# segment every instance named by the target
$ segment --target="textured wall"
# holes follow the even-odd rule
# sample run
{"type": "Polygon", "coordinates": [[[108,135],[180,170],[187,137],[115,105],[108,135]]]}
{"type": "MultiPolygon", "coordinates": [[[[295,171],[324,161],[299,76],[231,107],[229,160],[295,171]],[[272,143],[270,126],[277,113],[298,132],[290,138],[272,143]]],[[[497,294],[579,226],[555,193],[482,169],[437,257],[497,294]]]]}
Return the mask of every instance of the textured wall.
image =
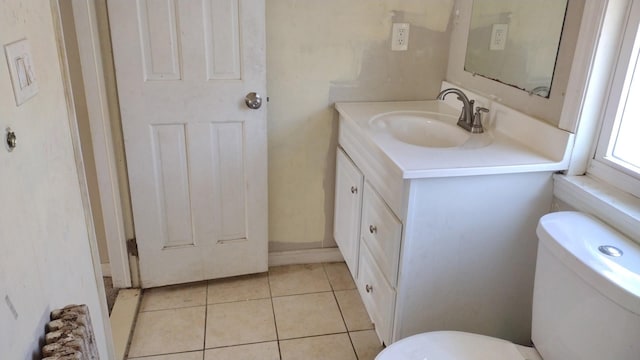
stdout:
{"type": "Polygon", "coordinates": [[[340,0],[267,0],[267,43],[269,147],[269,203],[270,251],[335,246],[332,235],[335,164],[335,150],[337,143],[337,117],[332,104],[337,101],[388,100],[411,100],[435,98],[446,72],[450,34],[449,29],[453,0],[406,0],[402,1],[340,0]],[[391,52],[390,47],[391,26],[393,22],[411,22],[409,52],[391,52]]]}
{"type": "Polygon", "coordinates": [[[30,1],[8,0],[0,3],[0,44],[7,44],[26,37],[30,43],[40,93],[19,107],[15,104],[4,51],[0,63],[0,128],[4,139],[4,127],[11,126],[18,136],[18,148],[12,153],[7,152],[4,145],[0,146],[0,198],[2,202],[0,209],[0,350],[1,359],[37,359],[44,334],[44,324],[48,321],[50,311],[71,303],[88,303],[102,359],[108,358],[103,320],[82,203],[74,155],[50,5],[48,1],[30,1]]]}

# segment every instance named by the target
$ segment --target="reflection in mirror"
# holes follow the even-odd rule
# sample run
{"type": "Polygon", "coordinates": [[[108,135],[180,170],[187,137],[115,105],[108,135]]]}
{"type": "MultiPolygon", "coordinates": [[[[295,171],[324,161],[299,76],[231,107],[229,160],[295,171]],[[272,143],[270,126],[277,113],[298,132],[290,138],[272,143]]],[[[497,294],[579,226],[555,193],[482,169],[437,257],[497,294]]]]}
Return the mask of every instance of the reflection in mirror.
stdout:
{"type": "Polygon", "coordinates": [[[542,97],[549,97],[568,0],[519,0],[515,1],[493,0],[474,0],[465,61],[465,71],[504,83],[542,97]]]}

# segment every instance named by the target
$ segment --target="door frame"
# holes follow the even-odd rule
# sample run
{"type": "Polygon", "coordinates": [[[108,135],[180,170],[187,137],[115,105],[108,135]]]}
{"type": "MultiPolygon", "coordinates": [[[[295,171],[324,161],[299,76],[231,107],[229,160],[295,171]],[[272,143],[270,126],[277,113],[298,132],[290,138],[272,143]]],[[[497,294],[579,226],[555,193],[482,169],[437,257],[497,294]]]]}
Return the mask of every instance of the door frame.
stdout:
{"type": "Polygon", "coordinates": [[[60,0],[50,0],[51,9],[60,65],[60,71],[66,103],[69,128],[78,179],[78,185],[81,197],[86,228],[97,291],[101,307],[101,316],[103,320],[103,330],[107,347],[107,354],[109,358],[115,359],[115,349],[104,284],[102,280],[102,270],[92,211],[90,204],[89,191],[81,147],[80,134],[75,107],[67,56],[67,45],[64,39],[60,6],[60,0]]]}
{"type": "Polygon", "coordinates": [[[122,208],[113,138],[112,134],[105,81],[103,70],[95,2],[91,0],[72,0],[73,15],[82,70],[95,161],[98,180],[98,186],[109,257],[110,268],[114,286],[121,288],[128,288],[132,286],[132,279],[123,220],[122,208]]]}

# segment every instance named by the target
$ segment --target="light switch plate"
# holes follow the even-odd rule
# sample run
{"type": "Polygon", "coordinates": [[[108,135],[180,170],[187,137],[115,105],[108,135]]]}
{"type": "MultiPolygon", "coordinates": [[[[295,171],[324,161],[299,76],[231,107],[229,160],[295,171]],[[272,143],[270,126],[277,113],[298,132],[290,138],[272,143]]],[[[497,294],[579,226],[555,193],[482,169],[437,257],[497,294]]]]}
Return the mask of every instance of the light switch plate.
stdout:
{"type": "Polygon", "coordinates": [[[18,41],[5,45],[5,52],[13,86],[15,101],[18,106],[34,96],[38,93],[38,85],[30,47],[26,38],[18,41]]]}

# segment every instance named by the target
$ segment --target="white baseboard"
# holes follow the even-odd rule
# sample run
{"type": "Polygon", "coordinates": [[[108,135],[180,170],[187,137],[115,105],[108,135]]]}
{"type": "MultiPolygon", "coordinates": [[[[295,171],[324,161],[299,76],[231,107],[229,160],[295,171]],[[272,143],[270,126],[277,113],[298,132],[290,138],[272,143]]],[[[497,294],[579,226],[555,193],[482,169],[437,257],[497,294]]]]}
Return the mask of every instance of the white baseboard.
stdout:
{"type": "Polygon", "coordinates": [[[286,265],[303,264],[327,262],[340,262],[344,260],[338,248],[325,248],[321,249],[313,249],[273,252],[269,253],[269,266],[277,266],[286,265]]]}
{"type": "Polygon", "coordinates": [[[101,264],[102,276],[105,277],[110,277],[112,276],[110,263],[103,263],[101,264]]]}

